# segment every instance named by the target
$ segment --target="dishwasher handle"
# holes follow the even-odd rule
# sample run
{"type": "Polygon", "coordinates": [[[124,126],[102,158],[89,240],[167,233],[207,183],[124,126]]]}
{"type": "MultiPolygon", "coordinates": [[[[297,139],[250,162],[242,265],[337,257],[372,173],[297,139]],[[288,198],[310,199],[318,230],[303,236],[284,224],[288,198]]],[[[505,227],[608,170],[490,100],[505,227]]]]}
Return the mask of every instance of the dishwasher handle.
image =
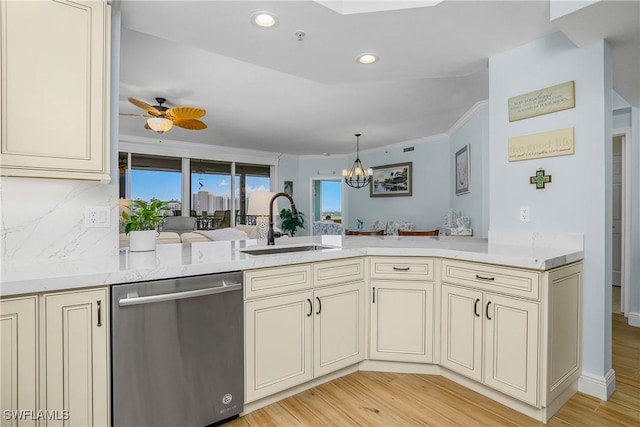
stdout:
{"type": "Polygon", "coordinates": [[[132,297],[121,299],[119,301],[119,306],[128,306],[160,302],[171,301],[181,299],[203,296],[239,290],[243,287],[241,283],[233,284],[210,288],[201,289],[189,291],[140,297],[132,297]]]}

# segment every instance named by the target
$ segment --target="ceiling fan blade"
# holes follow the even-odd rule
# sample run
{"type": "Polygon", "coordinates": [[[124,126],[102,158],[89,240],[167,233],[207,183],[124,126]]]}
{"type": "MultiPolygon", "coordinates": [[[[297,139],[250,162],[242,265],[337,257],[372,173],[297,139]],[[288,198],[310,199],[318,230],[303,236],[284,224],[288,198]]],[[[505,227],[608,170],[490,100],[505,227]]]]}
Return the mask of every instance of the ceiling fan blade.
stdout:
{"type": "Polygon", "coordinates": [[[178,120],[197,119],[204,116],[206,114],[206,110],[196,107],[184,106],[179,107],[175,107],[171,108],[166,111],[167,116],[178,120]]]}
{"type": "Polygon", "coordinates": [[[207,125],[203,122],[199,120],[195,119],[188,119],[180,120],[182,119],[177,119],[172,121],[174,125],[185,129],[194,130],[202,130],[207,128],[207,125]]]}
{"type": "Polygon", "coordinates": [[[144,102],[129,96],[128,101],[134,105],[150,113],[150,114],[157,115],[161,114],[161,112],[153,106],[144,102]]]}
{"type": "Polygon", "coordinates": [[[145,117],[156,117],[150,114],[143,114],[125,113],[119,113],[119,115],[128,116],[145,117]]]}

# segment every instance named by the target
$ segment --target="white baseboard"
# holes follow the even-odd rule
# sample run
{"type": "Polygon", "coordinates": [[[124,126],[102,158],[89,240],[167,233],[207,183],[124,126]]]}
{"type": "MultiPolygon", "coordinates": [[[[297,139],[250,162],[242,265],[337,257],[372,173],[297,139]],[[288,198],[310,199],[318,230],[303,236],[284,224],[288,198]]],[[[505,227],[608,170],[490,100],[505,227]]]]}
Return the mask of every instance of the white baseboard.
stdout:
{"type": "Polygon", "coordinates": [[[616,387],[615,372],[612,368],[604,377],[598,376],[583,372],[579,379],[578,386],[578,391],[595,397],[601,400],[606,401],[612,395],[616,387]]]}
{"type": "Polygon", "coordinates": [[[640,313],[636,312],[630,312],[628,316],[628,324],[635,327],[640,327],[640,313]]]}

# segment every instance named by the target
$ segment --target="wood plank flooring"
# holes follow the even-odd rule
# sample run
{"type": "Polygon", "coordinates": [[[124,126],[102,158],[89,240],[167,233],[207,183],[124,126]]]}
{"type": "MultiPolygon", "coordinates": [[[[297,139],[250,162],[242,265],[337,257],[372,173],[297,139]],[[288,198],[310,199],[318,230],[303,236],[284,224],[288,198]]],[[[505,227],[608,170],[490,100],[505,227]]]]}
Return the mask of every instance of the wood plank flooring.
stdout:
{"type": "MultiPolygon", "coordinates": [[[[446,379],[438,376],[370,372],[357,372],[303,392],[249,414],[224,426],[229,427],[299,426],[539,426],[543,424],[446,379]]],[[[640,328],[629,327],[623,315],[613,314],[613,367],[616,372],[617,390],[608,402],[578,393],[548,422],[548,426],[587,426],[591,427],[628,426],[640,426],[640,328]]]]}

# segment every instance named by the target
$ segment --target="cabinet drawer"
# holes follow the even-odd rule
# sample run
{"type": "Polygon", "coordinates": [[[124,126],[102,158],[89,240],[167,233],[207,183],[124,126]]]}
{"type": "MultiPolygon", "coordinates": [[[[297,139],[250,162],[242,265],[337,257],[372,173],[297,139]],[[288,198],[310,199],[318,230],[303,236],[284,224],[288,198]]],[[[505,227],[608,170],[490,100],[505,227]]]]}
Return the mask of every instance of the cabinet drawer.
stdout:
{"type": "Polygon", "coordinates": [[[387,257],[381,258],[371,257],[371,278],[376,279],[391,279],[418,280],[434,280],[434,259],[414,257],[387,257]]]}
{"type": "Polygon", "coordinates": [[[539,287],[539,273],[537,272],[483,264],[462,262],[458,261],[442,260],[442,281],[454,284],[459,284],[490,291],[506,293],[510,295],[536,299],[540,298],[539,287]]]}
{"type": "Polygon", "coordinates": [[[245,299],[263,296],[274,295],[285,292],[291,292],[301,290],[310,289],[312,284],[311,264],[305,264],[286,267],[282,267],[253,270],[244,271],[244,295],[245,299]]]}
{"type": "Polygon", "coordinates": [[[313,264],[314,284],[315,287],[327,286],[337,284],[364,280],[364,258],[352,258],[350,259],[337,260],[315,263],[313,264]]]}

